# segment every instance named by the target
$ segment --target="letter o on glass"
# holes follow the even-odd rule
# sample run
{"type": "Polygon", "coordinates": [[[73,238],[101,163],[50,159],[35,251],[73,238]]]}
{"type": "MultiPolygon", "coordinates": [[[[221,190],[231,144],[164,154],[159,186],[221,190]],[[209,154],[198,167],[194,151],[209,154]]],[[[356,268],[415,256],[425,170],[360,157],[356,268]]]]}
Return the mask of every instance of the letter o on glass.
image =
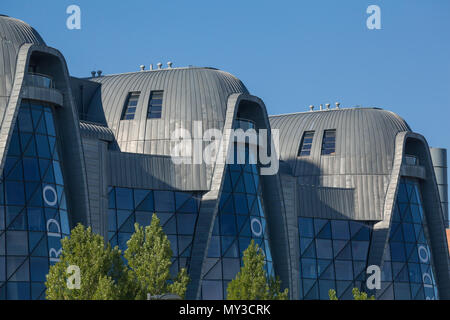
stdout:
{"type": "Polygon", "coordinates": [[[57,203],[57,194],[55,188],[49,185],[48,185],[43,188],[43,193],[42,191],[43,198],[46,204],[50,206],[55,206],[57,203]],[[47,192],[51,192],[53,195],[53,200],[49,200],[47,196],[47,192]]]}
{"type": "Polygon", "coordinates": [[[422,263],[427,263],[429,260],[429,253],[426,247],[422,245],[421,244],[418,248],[418,252],[419,258],[422,263]],[[422,255],[422,253],[425,253],[425,256],[422,255]]]}
{"type": "Polygon", "coordinates": [[[262,235],[263,230],[261,222],[256,218],[252,218],[250,226],[251,226],[251,230],[254,235],[258,237],[262,235]],[[255,224],[257,225],[256,230],[255,229],[255,224]]]}

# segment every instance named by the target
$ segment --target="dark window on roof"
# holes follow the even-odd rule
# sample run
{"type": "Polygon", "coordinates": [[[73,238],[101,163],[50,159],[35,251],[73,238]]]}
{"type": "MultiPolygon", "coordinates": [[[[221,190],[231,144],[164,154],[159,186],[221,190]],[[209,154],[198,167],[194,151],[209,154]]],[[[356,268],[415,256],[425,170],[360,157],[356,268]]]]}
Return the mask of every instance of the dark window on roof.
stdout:
{"type": "Polygon", "coordinates": [[[335,154],[336,146],[336,131],[337,130],[334,129],[330,130],[325,130],[324,132],[322,144],[322,150],[321,154],[324,155],[333,155],[335,154]]]}
{"type": "Polygon", "coordinates": [[[314,131],[305,131],[302,138],[300,146],[298,152],[298,156],[309,156],[311,151],[312,143],[314,135],[314,131]]]}
{"type": "Polygon", "coordinates": [[[140,92],[130,92],[128,95],[123,111],[122,115],[121,120],[130,120],[134,119],[135,114],[138,101],[139,100],[140,92]]]}
{"type": "Polygon", "coordinates": [[[161,118],[163,95],[164,91],[152,91],[150,97],[148,109],[147,116],[148,119],[161,118]]]}

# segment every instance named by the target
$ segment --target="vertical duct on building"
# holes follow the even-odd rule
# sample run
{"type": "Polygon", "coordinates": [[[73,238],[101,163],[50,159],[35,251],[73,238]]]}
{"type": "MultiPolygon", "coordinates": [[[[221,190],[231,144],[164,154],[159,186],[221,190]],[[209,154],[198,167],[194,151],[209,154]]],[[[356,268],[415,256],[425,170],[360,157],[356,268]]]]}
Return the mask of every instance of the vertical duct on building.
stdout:
{"type": "Polygon", "coordinates": [[[447,150],[442,148],[430,148],[430,151],[434,170],[438,186],[441,204],[444,216],[445,226],[447,228],[449,228],[449,220],[448,193],[447,170],[447,150]]]}

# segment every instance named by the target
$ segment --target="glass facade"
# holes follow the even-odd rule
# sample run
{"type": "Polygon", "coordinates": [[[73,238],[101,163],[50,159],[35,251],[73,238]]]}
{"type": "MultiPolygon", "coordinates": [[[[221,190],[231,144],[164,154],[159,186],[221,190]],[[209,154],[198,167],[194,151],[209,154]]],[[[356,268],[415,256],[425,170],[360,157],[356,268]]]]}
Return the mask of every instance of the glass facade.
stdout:
{"type": "Polygon", "coordinates": [[[334,288],[339,299],[353,299],[351,290],[355,287],[361,289],[364,284],[368,253],[372,231],[371,227],[362,223],[346,220],[331,220],[299,217],[298,222],[300,241],[300,299],[318,299],[329,300],[328,291],[334,288]]]}
{"type": "Polygon", "coordinates": [[[432,254],[427,239],[427,230],[422,201],[419,183],[415,180],[411,179],[402,178],[399,187],[395,208],[392,219],[392,223],[389,240],[389,247],[385,250],[384,264],[382,268],[382,287],[378,294],[379,299],[387,299],[406,300],[415,299],[419,300],[428,299],[438,299],[438,294],[432,264],[432,254]]]}
{"type": "Polygon", "coordinates": [[[219,205],[219,209],[214,224],[213,234],[210,241],[206,259],[204,263],[205,274],[202,281],[202,299],[225,299],[227,286],[240,270],[243,252],[249,245],[252,239],[262,248],[266,259],[265,269],[269,276],[274,274],[265,216],[261,199],[261,189],[257,165],[253,163],[255,158],[247,145],[236,148],[234,164],[227,164],[219,205]],[[239,152],[245,152],[245,164],[237,164],[236,157],[239,152]]]}
{"type": "Polygon", "coordinates": [[[61,248],[60,239],[70,233],[64,187],[64,182],[61,169],[62,165],[58,153],[58,144],[53,117],[53,107],[23,100],[18,112],[18,116],[11,139],[0,184],[0,299],[43,299],[45,295],[45,277],[48,272],[49,264],[57,263],[61,248]]]}
{"type": "Polygon", "coordinates": [[[159,218],[164,231],[167,235],[170,242],[173,253],[173,257],[171,273],[174,275],[178,272],[179,268],[187,268],[189,271],[189,265],[191,254],[192,242],[197,221],[199,204],[199,194],[186,192],[181,192],[154,190],[111,187],[109,191],[108,232],[109,241],[113,246],[118,245],[122,252],[128,247],[126,243],[134,232],[134,224],[137,223],[142,226],[146,226],[150,225],[153,212],[159,218]]]}

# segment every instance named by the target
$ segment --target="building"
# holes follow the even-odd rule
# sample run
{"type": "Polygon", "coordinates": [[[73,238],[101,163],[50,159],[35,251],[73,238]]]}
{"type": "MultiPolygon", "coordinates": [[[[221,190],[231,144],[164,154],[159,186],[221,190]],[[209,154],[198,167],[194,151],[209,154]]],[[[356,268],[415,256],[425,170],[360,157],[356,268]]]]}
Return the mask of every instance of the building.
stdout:
{"type": "Polygon", "coordinates": [[[223,299],[226,293],[226,285],[240,269],[241,254],[253,238],[265,251],[267,272],[280,278],[293,299],[328,299],[328,289],[335,288],[340,299],[351,298],[351,288],[357,287],[374,294],[380,299],[450,299],[449,253],[445,231],[448,208],[445,149],[429,149],[425,138],[412,130],[404,120],[394,113],[376,108],[337,108],[268,117],[264,101],[250,93],[240,80],[228,73],[212,68],[166,68],[103,76],[100,71],[85,79],[70,77],[64,58],[59,51],[48,46],[32,27],[17,19],[0,15],[0,148],[2,177],[0,187],[0,299],[42,299],[45,295],[44,280],[50,264],[56,263],[61,252],[60,241],[79,221],[123,249],[133,230],[134,222],[147,226],[154,211],[161,220],[173,248],[173,272],[186,266],[191,279],[186,297],[193,299],[223,299]],[[256,158],[255,147],[267,141],[273,155],[279,156],[278,169],[272,174],[261,174],[270,164],[195,161],[178,165],[170,154],[176,144],[172,134],[182,127],[193,134],[193,143],[203,149],[212,142],[201,134],[209,128],[223,133],[218,156],[234,152],[237,157],[256,158]],[[227,133],[236,128],[279,130],[279,151],[276,147],[276,135],[259,136],[257,141],[240,141],[227,133]],[[367,268],[374,265],[381,268],[381,289],[366,289],[367,268]]]}

